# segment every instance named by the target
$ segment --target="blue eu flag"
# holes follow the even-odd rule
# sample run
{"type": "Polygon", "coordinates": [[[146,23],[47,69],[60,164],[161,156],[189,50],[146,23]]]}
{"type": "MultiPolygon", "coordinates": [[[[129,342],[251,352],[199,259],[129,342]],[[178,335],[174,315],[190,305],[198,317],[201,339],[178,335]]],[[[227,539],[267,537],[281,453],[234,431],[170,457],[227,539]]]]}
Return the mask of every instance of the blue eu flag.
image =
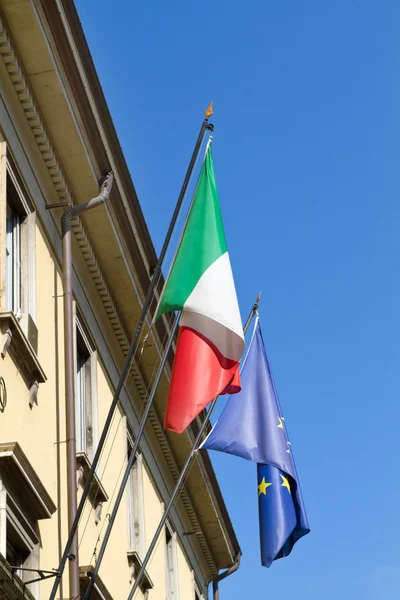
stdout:
{"type": "Polygon", "coordinates": [[[218,450],[239,456],[257,463],[257,478],[259,510],[261,554],[262,564],[269,567],[274,560],[288,555],[299,538],[310,532],[309,527],[287,430],[272,376],[263,341],[258,317],[241,374],[242,391],[229,399],[219,419],[203,444],[201,448],[218,450]]]}

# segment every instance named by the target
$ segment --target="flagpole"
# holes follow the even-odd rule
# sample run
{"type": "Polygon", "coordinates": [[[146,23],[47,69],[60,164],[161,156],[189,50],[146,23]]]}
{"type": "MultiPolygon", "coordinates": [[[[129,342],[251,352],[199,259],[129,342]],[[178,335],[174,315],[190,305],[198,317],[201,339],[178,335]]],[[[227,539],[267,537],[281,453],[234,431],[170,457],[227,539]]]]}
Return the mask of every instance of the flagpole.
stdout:
{"type": "Polygon", "coordinates": [[[69,553],[71,549],[82,513],[94,479],[100,458],[112,421],[126,377],[130,369],[131,362],[137,350],[142,329],[151,303],[165,257],[191,177],[206,131],[214,131],[214,126],[207,121],[212,114],[212,102],[205,112],[206,117],[201,126],[200,130],[184,180],[157,263],[143,304],[137,327],[128,352],[104,426],[79,504],[69,534],[57,572],[49,600],[54,600],[64,571],[67,560],[75,560],[75,555],[69,553]]]}
{"type": "MultiPolygon", "coordinates": [[[[202,439],[203,434],[209,422],[212,413],[218,399],[218,397],[214,398],[206,415],[195,440],[192,448],[177,482],[155,533],[148,549],[127,600],[131,600],[140,584],[146,568],[157,543],[160,535],[164,527],[172,507],[181,488],[183,482],[189,470],[193,458],[198,449],[202,439]]],[[[244,333],[246,333],[254,317],[258,311],[258,305],[261,294],[260,292],[251,310],[244,326],[244,333]]]]}

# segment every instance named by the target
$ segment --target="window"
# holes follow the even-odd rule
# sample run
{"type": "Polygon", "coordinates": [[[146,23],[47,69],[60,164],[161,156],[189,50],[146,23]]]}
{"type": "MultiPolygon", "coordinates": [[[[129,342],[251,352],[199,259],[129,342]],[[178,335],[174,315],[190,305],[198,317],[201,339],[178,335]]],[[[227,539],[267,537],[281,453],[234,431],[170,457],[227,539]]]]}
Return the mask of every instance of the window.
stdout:
{"type": "MultiPolygon", "coordinates": [[[[135,494],[135,470],[137,473],[137,464],[136,461],[131,470],[128,482],[128,516],[129,538],[129,551],[135,551],[137,547],[137,543],[139,535],[139,524],[135,518],[136,501],[135,494]]],[[[128,429],[127,438],[127,461],[129,461],[132,454],[134,442],[130,431],[128,429]]]]}
{"type": "MultiPolygon", "coordinates": [[[[40,568],[40,543],[37,535],[25,517],[10,497],[7,496],[5,506],[5,520],[1,521],[4,528],[0,529],[0,546],[4,546],[4,557],[8,564],[6,568],[12,577],[16,575],[25,583],[34,579],[36,574],[35,570],[40,568]],[[32,571],[25,570],[32,569],[32,571]]],[[[28,590],[37,598],[39,597],[39,582],[28,583],[28,590]]],[[[1,574],[4,575],[4,565],[1,574]]],[[[12,595],[8,596],[6,591],[6,597],[13,597],[12,595]]]]}
{"type": "MultiPolygon", "coordinates": [[[[24,582],[34,579],[34,573],[21,569],[40,569],[40,541],[38,531],[38,521],[50,517],[56,510],[55,506],[18,443],[14,442],[0,442],[0,554],[7,560],[8,568],[17,567],[14,571],[24,582]]],[[[28,586],[32,594],[38,598],[39,592],[39,582],[34,582],[28,586]]]]}
{"type": "Polygon", "coordinates": [[[86,452],[87,446],[87,441],[91,444],[90,427],[88,432],[87,430],[87,413],[86,406],[88,397],[90,394],[90,390],[87,390],[88,376],[90,372],[90,353],[87,348],[83,343],[82,339],[78,331],[77,340],[77,364],[76,387],[76,400],[77,404],[76,411],[76,417],[77,421],[76,425],[77,447],[77,452],[86,452]]]}
{"type": "Polygon", "coordinates": [[[176,533],[173,533],[168,524],[166,527],[166,566],[167,588],[167,600],[178,600],[179,596],[178,578],[177,559],[177,546],[176,533]]]}
{"type": "Polygon", "coordinates": [[[20,216],[11,204],[7,203],[6,230],[6,310],[17,313],[21,312],[21,246],[20,223],[20,216]]]}
{"type": "Polygon", "coordinates": [[[81,321],[78,317],[76,320],[76,444],[78,453],[85,453],[92,460],[95,451],[97,440],[97,354],[88,334],[85,329],[81,321]]]}
{"type": "Polygon", "coordinates": [[[38,402],[38,385],[47,379],[38,359],[38,332],[35,321],[36,317],[36,215],[22,178],[12,158],[8,152],[6,142],[0,142],[0,207],[0,315],[2,335],[0,352],[3,359],[8,351],[16,362],[25,382],[29,389],[29,402],[31,407],[38,402]]]}
{"type": "MultiPolygon", "coordinates": [[[[143,486],[143,462],[142,455],[138,454],[135,462],[131,470],[127,488],[128,500],[128,517],[129,539],[129,551],[132,552],[136,551],[139,557],[143,558],[145,553],[144,540],[145,540],[144,529],[144,509],[143,486]]],[[[134,446],[134,439],[131,431],[128,427],[126,436],[127,442],[127,461],[129,460],[134,446]]]]}
{"type": "Polygon", "coordinates": [[[5,231],[5,300],[2,304],[6,311],[11,311],[20,316],[25,315],[21,322],[21,326],[24,330],[28,328],[26,316],[30,315],[29,327],[32,331],[32,320],[34,323],[36,316],[35,286],[36,282],[36,249],[35,234],[36,226],[34,209],[11,157],[7,156],[6,190],[6,205],[2,214],[6,216],[5,231]]]}
{"type": "MultiPolygon", "coordinates": [[[[9,501],[7,508],[6,556],[6,560],[13,567],[35,568],[39,566],[36,557],[39,551],[39,541],[35,533],[31,529],[20,511],[9,501]]],[[[16,570],[15,572],[24,582],[33,578],[32,573],[16,570]]]]}

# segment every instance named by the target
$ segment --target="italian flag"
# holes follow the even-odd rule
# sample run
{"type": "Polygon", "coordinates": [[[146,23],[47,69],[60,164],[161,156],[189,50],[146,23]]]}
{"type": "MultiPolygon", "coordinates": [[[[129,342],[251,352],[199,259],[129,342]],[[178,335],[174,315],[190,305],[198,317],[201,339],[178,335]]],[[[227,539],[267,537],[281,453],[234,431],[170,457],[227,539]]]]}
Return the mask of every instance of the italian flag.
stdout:
{"type": "Polygon", "coordinates": [[[212,158],[211,146],[209,145],[182,238],[159,304],[156,317],[171,311],[182,311],[175,357],[171,377],[164,424],[166,429],[181,433],[198,414],[218,395],[240,392],[239,363],[244,350],[244,335],[222,221],[212,158]]]}

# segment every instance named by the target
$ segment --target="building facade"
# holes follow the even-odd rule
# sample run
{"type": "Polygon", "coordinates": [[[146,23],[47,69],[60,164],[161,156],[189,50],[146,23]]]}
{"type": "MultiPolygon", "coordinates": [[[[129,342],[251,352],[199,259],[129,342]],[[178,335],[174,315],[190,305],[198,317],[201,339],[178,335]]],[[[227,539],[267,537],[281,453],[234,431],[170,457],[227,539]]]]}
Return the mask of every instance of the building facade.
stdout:
{"type": "MultiPolygon", "coordinates": [[[[72,222],[72,240],[77,487],[79,498],[91,464],[157,259],[72,0],[0,0],[0,459],[0,600],[46,599],[54,579],[40,579],[57,567],[68,535],[63,301],[61,219],[66,206],[49,209],[49,204],[78,205],[98,195],[100,178],[112,169],[115,179],[108,202],[72,222]]],[[[234,567],[241,552],[207,453],[198,454],[148,567],[137,597],[158,600],[197,600],[208,597],[210,584],[222,569],[234,567]]],[[[162,422],[173,355],[172,351],[159,384],[137,461],[133,467],[92,596],[104,600],[127,598],[136,574],[197,433],[202,415],[180,436],[163,431],[162,422]]],[[[146,323],[139,353],[125,383],[92,490],[79,526],[79,565],[81,594],[87,587],[118,488],[169,331],[169,320],[163,317],[151,331],[146,323]]],[[[56,598],[70,598],[67,568],[56,598]]]]}

